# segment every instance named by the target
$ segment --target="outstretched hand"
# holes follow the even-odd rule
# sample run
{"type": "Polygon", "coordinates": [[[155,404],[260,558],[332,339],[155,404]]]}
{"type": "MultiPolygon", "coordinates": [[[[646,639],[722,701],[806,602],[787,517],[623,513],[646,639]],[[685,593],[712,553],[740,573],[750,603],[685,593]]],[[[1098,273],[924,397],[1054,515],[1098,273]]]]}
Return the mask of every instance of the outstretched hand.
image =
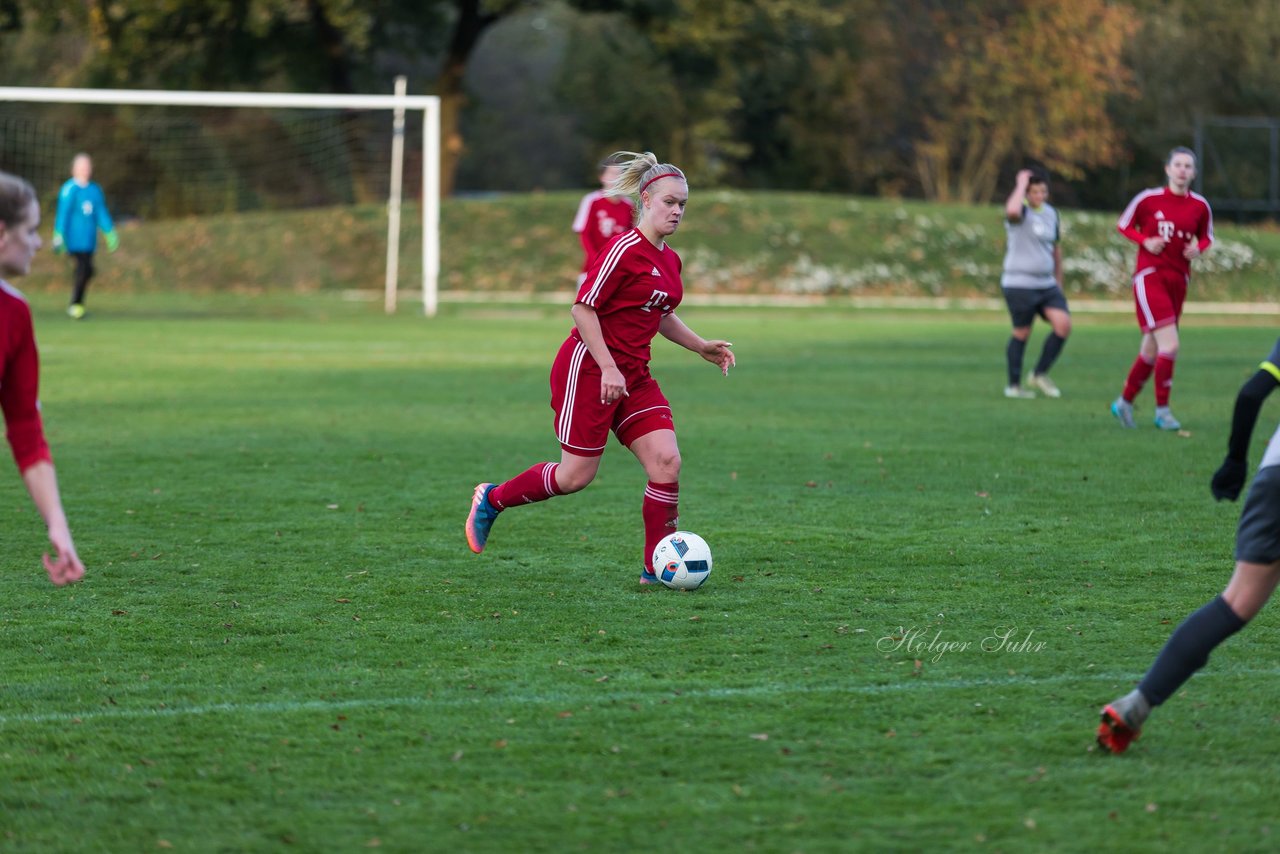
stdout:
{"type": "Polygon", "coordinates": [[[709,340],[704,343],[699,351],[703,358],[720,367],[723,375],[727,376],[729,369],[737,364],[732,348],[732,343],[724,340],[709,340]]]}
{"type": "Polygon", "coordinates": [[[85,568],[71,541],[69,531],[50,529],[50,542],[53,547],[55,558],[47,553],[43,555],[43,564],[52,583],[58,586],[64,586],[81,580],[85,573],[85,568]]]}
{"type": "Polygon", "coordinates": [[[1243,487],[1246,476],[1246,462],[1227,457],[1211,478],[1211,491],[1215,499],[1236,501],[1243,487]]]}

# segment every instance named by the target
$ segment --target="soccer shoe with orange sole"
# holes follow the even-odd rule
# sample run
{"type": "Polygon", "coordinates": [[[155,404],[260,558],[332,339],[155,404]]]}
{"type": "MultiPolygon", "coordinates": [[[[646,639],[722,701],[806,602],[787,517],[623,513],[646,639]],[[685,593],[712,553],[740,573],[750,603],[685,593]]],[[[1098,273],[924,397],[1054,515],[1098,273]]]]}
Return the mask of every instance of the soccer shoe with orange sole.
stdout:
{"type": "Polygon", "coordinates": [[[651,572],[647,569],[642,569],[639,578],[639,583],[642,585],[654,585],[659,584],[659,580],[655,573],[651,572]]]}
{"type": "Polygon", "coordinates": [[[1140,736],[1140,729],[1131,727],[1124,717],[1112,704],[1108,704],[1101,712],[1101,720],[1097,732],[1097,743],[1102,747],[1112,753],[1117,754],[1123,753],[1131,743],[1140,736]]]}
{"type": "Polygon", "coordinates": [[[466,535],[470,549],[477,554],[482,553],[485,547],[489,533],[499,511],[491,505],[487,498],[489,492],[496,487],[491,483],[481,483],[476,486],[470,511],[466,523],[466,535]]]}

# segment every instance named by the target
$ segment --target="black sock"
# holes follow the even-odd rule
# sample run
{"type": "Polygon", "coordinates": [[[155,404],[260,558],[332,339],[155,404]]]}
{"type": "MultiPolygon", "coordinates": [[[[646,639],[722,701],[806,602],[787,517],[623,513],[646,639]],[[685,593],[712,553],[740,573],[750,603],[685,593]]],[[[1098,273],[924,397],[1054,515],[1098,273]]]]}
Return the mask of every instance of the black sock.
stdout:
{"type": "Polygon", "coordinates": [[[1008,369],[1009,385],[1018,387],[1021,383],[1021,374],[1026,343],[1026,341],[1010,336],[1006,352],[1008,369]]]}
{"type": "Polygon", "coordinates": [[[1035,371],[1036,374],[1047,374],[1059,355],[1067,339],[1059,336],[1055,333],[1051,333],[1044,343],[1035,371]]]}
{"type": "Polygon", "coordinates": [[[1258,370],[1241,388],[1236,399],[1227,456],[1242,462],[1246,460],[1250,438],[1263,402],[1280,383],[1272,374],[1264,370],[1258,370]]]}
{"type": "Polygon", "coordinates": [[[1199,669],[1204,666],[1212,650],[1246,624],[1231,608],[1222,597],[1218,596],[1188,617],[1172,634],[1150,669],[1139,684],[1139,689],[1152,706],[1158,706],[1170,697],[1199,669]]]}
{"type": "Polygon", "coordinates": [[[76,265],[74,275],[74,289],[72,299],[72,304],[82,304],[90,280],[94,274],[94,269],[92,261],[92,255],[88,253],[74,253],[76,265]]]}

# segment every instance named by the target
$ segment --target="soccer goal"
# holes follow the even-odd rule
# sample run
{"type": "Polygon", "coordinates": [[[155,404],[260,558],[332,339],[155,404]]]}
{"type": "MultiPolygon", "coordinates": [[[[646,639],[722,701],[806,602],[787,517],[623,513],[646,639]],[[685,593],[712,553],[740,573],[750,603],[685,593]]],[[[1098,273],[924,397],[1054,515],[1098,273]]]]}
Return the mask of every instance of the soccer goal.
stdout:
{"type": "MultiPolygon", "coordinates": [[[[439,274],[440,110],[437,96],[407,96],[405,78],[397,78],[394,95],[363,95],[0,87],[0,168],[28,177],[46,199],[65,179],[72,154],[85,149],[94,156],[96,180],[103,184],[115,217],[153,222],[197,217],[217,223],[222,235],[239,216],[247,245],[268,230],[262,217],[281,211],[339,208],[347,233],[335,225],[331,233],[304,220],[286,232],[287,244],[262,256],[295,253],[297,265],[279,268],[297,272],[296,288],[314,287],[344,273],[332,259],[334,241],[349,239],[385,208],[387,229],[384,303],[387,313],[395,312],[401,267],[402,201],[406,185],[421,203],[405,209],[406,219],[420,218],[422,307],[428,318],[437,314],[439,274]],[[304,244],[302,236],[330,242],[323,246],[304,244]],[[422,140],[406,152],[406,138],[422,140]]],[[[343,249],[350,260],[369,261],[369,239],[343,249]]],[[[365,263],[354,281],[346,287],[368,287],[365,263]]]]}

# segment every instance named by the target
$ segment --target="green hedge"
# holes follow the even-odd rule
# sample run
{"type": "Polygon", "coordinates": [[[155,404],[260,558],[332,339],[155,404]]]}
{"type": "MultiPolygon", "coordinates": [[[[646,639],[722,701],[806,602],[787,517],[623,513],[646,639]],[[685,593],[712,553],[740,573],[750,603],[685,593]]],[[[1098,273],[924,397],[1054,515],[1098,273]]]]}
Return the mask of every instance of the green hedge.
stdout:
{"type": "MultiPolygon", "coordinates": [[[[1004,239],[1000,209],[810,194],[694,191],[684,224],[672,242],[684,259],[686,289],[706,293],[855,294],[962,297],[997,294],[1004,239]]],[[[177,289],[258,292],[266,290],[380,289],[385,278],[385,210],[377,205],[123,224],[120,252],[100,256],[98,288],[138,291],[177,289]]],[[[579,196],[574,193],[540,193],[445,201],[442,213],[442,286],[445,290],[538,292],[571,290],[581,263],[581,249],[570,228],[579,196]]],[[[1196,264],[1191,299],[1273,301],[1280,259],[1280,233],[1273,225],[1247,228],[1219,224],[1216,248],[1196,264]]],[[[1135,248],[1114,232],[1115,213],[1063,211],[1063,241],[1068,293],[1093,298],[1127,298],[1135,248]]],[[[413,288],[421,274],[418,210],[411,206],[404,211],[400,287],[413,288]]],[[[70,275],[65,265],[43,256],[24,288],[64,288],[70,275]]]]}

